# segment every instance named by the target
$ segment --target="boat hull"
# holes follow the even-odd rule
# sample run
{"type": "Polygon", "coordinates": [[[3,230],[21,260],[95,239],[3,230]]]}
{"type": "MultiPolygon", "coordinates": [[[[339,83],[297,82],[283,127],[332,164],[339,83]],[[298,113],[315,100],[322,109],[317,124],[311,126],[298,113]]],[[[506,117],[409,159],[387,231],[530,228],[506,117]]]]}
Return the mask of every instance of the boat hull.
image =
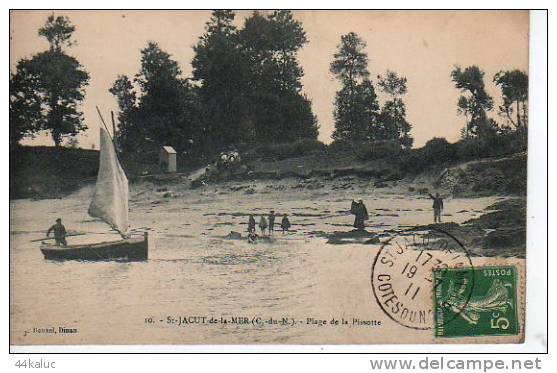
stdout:
{"type": "Polygon", "coordinates": [[[43,242],[40,246],[45,259],[56,260],[88,260],[92,261],[115,260],[120,260],[139,261],[148,259],[148,243],[147,236],[136,238],[129,238],[118,241],[97,243],[84,245],[75,245],[64,247],[54,245],[43,242]]]}

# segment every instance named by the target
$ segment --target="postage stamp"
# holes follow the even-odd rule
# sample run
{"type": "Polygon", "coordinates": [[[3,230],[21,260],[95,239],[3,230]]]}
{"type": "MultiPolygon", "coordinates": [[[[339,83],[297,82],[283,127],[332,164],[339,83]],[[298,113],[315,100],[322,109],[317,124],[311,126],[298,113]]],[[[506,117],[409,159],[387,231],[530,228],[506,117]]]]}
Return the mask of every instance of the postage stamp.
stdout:
{"type": "Polygon", "coordinates": [[[434,294],[435,310],[435,337],[487,336],[496,335],[517,335],[519,330],[517,307],[517,272],[515,266],[489,266],[476,268],[442,268],[434,271],[435,290],[434,294]],[[469,273],[473,273],[473,281],[469,281],[469,273]]]}
{"type": "MultiPolygon", "coordinates": [[[[434,291],[436,283],[432,276],[437,269],[458,269],[459,280],[472,286],[474,285],[473,266],[469,254],[464,246],[452,235],[440,230],[433,230],[424,235],[416,232],[407,235],[397,235],[383,244],[375,259],[372,269],[372,287],[376,301],[387,316],[403,326],[414,329],[427,330],[433,328],[433,307],[429,297],[434,291]]],[[[441,324],[450,322],[465,308],[471,291],[461,293],[461,302],[454,305],[453,313],[440,320],[441,324]]]]}

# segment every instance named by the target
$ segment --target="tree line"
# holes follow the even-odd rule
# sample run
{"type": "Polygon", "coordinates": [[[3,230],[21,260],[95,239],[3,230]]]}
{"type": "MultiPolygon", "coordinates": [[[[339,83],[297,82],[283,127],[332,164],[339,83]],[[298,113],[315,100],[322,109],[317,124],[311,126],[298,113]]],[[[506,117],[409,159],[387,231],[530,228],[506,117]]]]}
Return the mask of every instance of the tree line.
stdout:
{"type": "Polygon", "coordinates": [[[501,123],[492,118],[488,118],[487,113],[494,109],[494,99],[485,91],[484,72],[477,66],[473,65],[463,69],[458,66],[451,72],[451,77],[454,84],[462,93],[457,102],[457,112],[466,117],[466,124],[461,133],[463,139],[474,137],[487,137],[514,132],[525,138],[527,134],[528,120],[528,74],[519,70],[501,71],[494,75],[493,81],[501,90],[503,103],[498,107],[498,114],[504,119],[501,123]]]}
{"type": "Polygon", "coordinates": [[[120,140],[123,149],[129,151],[149,148],[149,144],[156,145],[171,145],[183,152],[199,156],[201,152],[212,153],[241,144],[260,144],[288,142],[304,139],[316,139],[318,132],[317,118],[313,114],[310,101],[302,92],[303,71],[298,60],[298,52],[308,40],[300,22],[295,20],[290,11],[275,11],[265,16],[257,12],[246,18],[242,28],[238,28],[233,24],[235,13],[229,10],[212,11],[212,16],[194,48],[192,77],[184,79],[177,62],[156,43],[151,41],[141,52],[141,69],[133,79],[123,75],[118,77],[110,91],[117,99],[119,104],[120,140]]]}
{"type": "MultiPolygon", "coordinates": [[[[123,152],[140,154],[168,144],[193,157],[211,156],[220,151],[237,146],[275,144],[317,139],[319,127],[311,102],[303,92],[302,80],[304,73],[297,54],[309,41],[301,23],[287,10],[274,11],[264,15],[256,11],[246,18],[241,27],[234,26],[235,13],[229,9],[212,11],[211,17],[193,49],[192,77],[185,77],[177,61],[154,41],[141,50],[141,68],[134,76],[119,75],[109,90],[118,102],[118,119],[117,142],[123,152]]],[[[10,74],[10,146],[15,146],[25,137],[41,131],[50,131],[54,144],[60,146],[64,138],[70,138],[87,129],[80,106],[90,77],[78,60],[64,50],[73,46],[72,36],[75,30],[68,17],[51,15],[37,33],[49,41],[49,49],[18,61],[15,71],[10,74]]],[[[407,121],[404,96],[407,92],[407,78],[389,70],[372,82],[365,41],[353,32],[342,36],[330,66],[330,73],[341,83],[334,100],[335,129],[332,135],[334,142],[362,143],[389,141],[402,148],[412,148],[411,124],[407,121]],[[376,92],[381,92],[385,98],[381,106],[376,92]]],[[[498,109],[500,123],[487,115],[493,110],[494,101],[485,90],[484,74],[477,65],[464,68],[455,67],[450,76],[456,88],[462,93],[457,103],[457,113],[466,117],[466,124],[462,131],[462,138],[481,138],[514,133],[526,138],[527,125],[528,75],[520,70],[500,71],[492,79],[501,90],[503,103],[498,109]]]]}

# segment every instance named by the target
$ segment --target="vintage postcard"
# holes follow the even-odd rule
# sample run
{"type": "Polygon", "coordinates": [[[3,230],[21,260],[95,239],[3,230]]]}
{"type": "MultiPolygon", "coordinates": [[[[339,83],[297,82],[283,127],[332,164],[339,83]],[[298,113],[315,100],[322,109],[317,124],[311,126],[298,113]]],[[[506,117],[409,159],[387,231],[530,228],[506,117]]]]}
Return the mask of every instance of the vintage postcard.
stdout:
{"type": "Polygon", "coordinates": [[[238,345],[522,343],[525,335],[526,236],[529,52],[529,11],[506,11],[132,10],[11,10],[10,15],[10,345],[238,345]]]}

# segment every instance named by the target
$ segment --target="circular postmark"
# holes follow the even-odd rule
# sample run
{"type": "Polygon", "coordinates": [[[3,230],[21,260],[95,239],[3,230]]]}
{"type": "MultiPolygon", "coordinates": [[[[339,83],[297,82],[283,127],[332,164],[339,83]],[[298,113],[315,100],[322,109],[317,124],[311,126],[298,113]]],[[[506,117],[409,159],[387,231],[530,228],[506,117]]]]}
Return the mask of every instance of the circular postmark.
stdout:
{"type": "MultiPolygon", "coordinates": [[[[435,322],[435,290],[443,279],[434,276],[434,272],[446,269],[460,269],[461,282],[469,289],[473,288],[474,277],[472,263],[468,251],[455,237],[446,232],[436,229],[425,232],[421,232],[410,230],[402,232],[383,243],[374,260],[371,272],[371,283],[374,295],[377,302],[386,315],[396,322],[406,327],[421,330],[433,329],[435,322]]],[[[463,302],[459,303],[454,310],[453,317],[443,319],[442,323],[446,324],[455,318],[466,306],[471,295],[471,291],[466,291],[462,296],[463,302]]]]}

